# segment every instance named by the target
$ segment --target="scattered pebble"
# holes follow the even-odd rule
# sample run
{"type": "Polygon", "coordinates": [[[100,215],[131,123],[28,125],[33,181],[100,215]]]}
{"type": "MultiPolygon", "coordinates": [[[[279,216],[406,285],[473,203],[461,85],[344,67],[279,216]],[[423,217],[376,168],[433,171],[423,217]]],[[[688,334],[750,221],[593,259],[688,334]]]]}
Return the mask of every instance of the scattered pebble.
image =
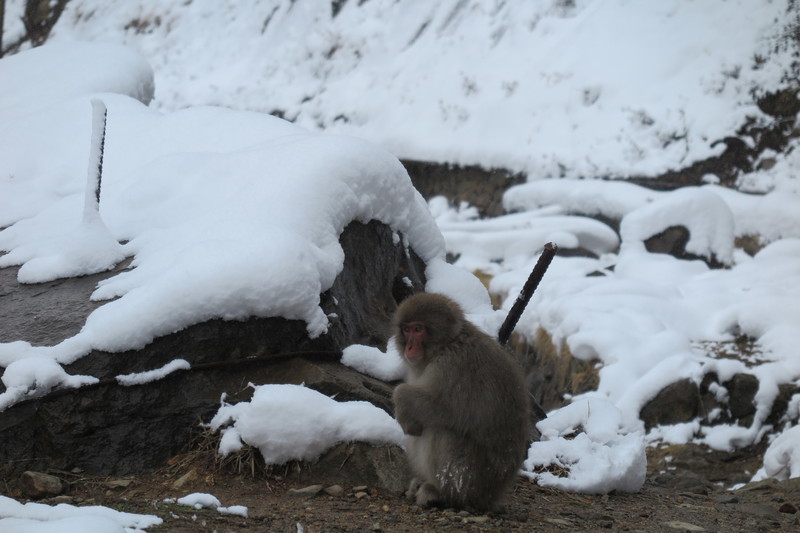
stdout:
{"type": "Polygon", "coordinates": [[[288,493],[299,496],[313,496],[317,494],[323,490],[323,485],[318,484],[312,485],[299,489],[292,488],[288,490],[288,493]]]}
{"type": "Polygon", "coordinates": [[[122,488],[126,488],[130,486],[134,481],[130,479],[117,479],[115,480],[111,480],[105,483],[105,486],[110,489],[122,488]]]}
{"type": "Polygon", "coordinates": [[[329,495],[335,497],[339,497],[344,494],[344,490],[342,486],[338,485],[333,485],[328,487],[324,489],[324,492],[329,495]]]}
{"type": "Polygon", "coordinates": [[[569,527],[573,526],[572,525],[572,524],[569,520],[556,518],[546,518],[545,521],[551,524],[569,527]]]}
{"type": "Polygon", "coordinates": [[[774,506],[765,504],[759,503],[745,503],[737,505],[736,510],[756,517],[770,519],[780,519],[781,515],[774,506]]]}
{"type": "Polygon", "coordinates": [[[172,490],[180,490],[190,481],[196,479],[198,475],[196,469],[192,469],[184,474],[179,478],[172,484],[172,490]]]}
{"type": "Polygon", "coordinates": [[[678,521],[669,521],[664,523],[665,526],[671,529],[693,532],[703,532],[707,530],[702,527],[692,524],[686,522],[678,521]]]}

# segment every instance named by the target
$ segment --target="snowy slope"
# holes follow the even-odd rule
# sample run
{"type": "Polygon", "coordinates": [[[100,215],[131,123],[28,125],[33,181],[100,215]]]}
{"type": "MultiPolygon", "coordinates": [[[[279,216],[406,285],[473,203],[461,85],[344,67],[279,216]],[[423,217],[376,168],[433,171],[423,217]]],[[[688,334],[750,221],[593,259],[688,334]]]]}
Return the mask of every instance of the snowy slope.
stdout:
{"type": "Polygon", "coordinates": [[[71,0],[50,41],[93,40],[127,44],[142,53],[155,68],[156,107],[169,110],[203,104],[280,113],[307,128],[354,134],[382,145],[399,157],[506,168],[538,177],[557,176],[576,177],[654,175],[719,153],[724,146],[712,144],[735,131],[749,117],[758,122],[770,121],[756,106],[753,97],[783,85],[792,57],[786,0],[726,0],[637,2],[625,0],[530,1],[460,0],[396,2],[392,0],[348,1],[335,14],[330,3],[313,0],[246,0],[237,2],[149,0],[112,3],[96,0],[71,0]]]}

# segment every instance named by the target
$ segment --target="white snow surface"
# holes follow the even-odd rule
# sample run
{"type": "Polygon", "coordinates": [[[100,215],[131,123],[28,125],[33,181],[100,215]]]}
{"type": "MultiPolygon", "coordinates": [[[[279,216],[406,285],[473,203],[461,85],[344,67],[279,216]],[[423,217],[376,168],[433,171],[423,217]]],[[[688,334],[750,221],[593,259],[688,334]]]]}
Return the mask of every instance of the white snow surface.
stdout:
{"type": "Polygon", "coordinates": [[[176,504],[192,507],[196,509],[209,508],[215,509],[221,506],[221,502],[213,495],[206,493],[192,493],[188,495],[177,499],[176,504]]]}
{"type": "Polygon", "coordinates": [[[362,345],[352,345],[344,349],[341,360],[343,364],[361,372],[386,381],[400,380],[404,378],[406,368],[402,355],[397,352],[394,341],[390,339],[385,353],[375,347],[362,345]]]}
{"type": "Polygon", "coordinates": [[[248,517],[248,509],[246,506],[236,505],[224,507],[217,497],[211,494],[205,493],[192,493],[183,497],[176,499],[166,499],[165,501],[199,509],[207,508],[215,510],[221,514],[234,515],[244,517],[248,517]]]}
{"type": "MultiPolygon", "coordinates": [[[[739,180],[740,192],[708,184],[682,191],[656,192],[630,184],[577,178],[655,175],[721,152],[721,141],[749,119],[763,126],[773,121],[755,106],[755,96],[784,87],[792,77],[785,1],[634,2],[602,1],[498,3],[487,0],[399,3],[391,1],[345,2],[336,17],[310,1],[189,2],[71,0],[48,45],[0,60],[0,100],[0,252],[0,266],[21,265],[20,282],[32,282],[100,270],[132,256],[132,268],[100,284],[91,298],[106,302],[91,315],[79,334],[54,347],[36,347],[21,341],[0,344],[0,366],[5,367],[0,409],[55,388],[93,383],[93,376],[68,376],[61,367],[94,349],[117,351],[140,348],[154,338],[207,319],[278,315],[306,320],[310,336],[322,334],[327,324],[318,299],[342,267],[338,235],[349,221],[378,219],[390,225],[428,264],[428,290],[455,297],[480,328],[494,334],[546,242],[593,251],[598,258],[557,256],[516,330],[531,340],[540,328],[575,355],[599,367],[600,385],[539,425],[546,438],[531,447],[524,471],[539,482],[582,492],[635,491],[642,483],[644,443],[701,441],[720,450],[748,445],[769,434],[771,444],[758,477],[800,477],[796,397],[779,433],[764,423],[781,384],[800,384],[796,339],[800,316],[800,140],[739,180]],[[723,381],[742,371],[758,377],[757,411],[751,427],[689,423],[656,428],[644,437],[638,410],[664,386],[684,377],[698,381],[711,370],[723,381]],[[396,157],[526,171],[530,182],[508,190],[503,202],[512,214],[480,221],[474,208],[421,199],[396,157]],[[101,100],[109,112],[99,217],[86,222],[87,158],[91,152],[92,100],[101,100]],[[726,263],[724,270],[645,251],[642,241],[677,221],[692,229],[689,252],[726,263]],[[755,340],[756,353],[749,362],[719,357],[719,349],[743,334],[755,340]],[[492,312],[488,295],[468,269],[492,274],[491,291],[503,297],[502,312],[492,312]],[[757,236],[765,247],[752,258],[733,245],[733,238],[757,236]],[[532,474],[534,466],[560,463],[571,470],[567,479],[532,474]],[[620,221],[620,232],[584,215],[599,215],[620,221]],[[297,125],[253,111],[280,111],[297,125]],[[459,256],[454,268],[443,261],[445,250],[459,256]]],[[[343,439],[403,442],[396,423],[375,407],[347,405],[300,387],[256,386],[252,402],[221,406],[214,425],[224,431],[224,452],[250,442],[275,462],[294,453],[310,457],[343,439]],[[271,412],[293,397],[293,417],[276,430],[271,412]]],[[[149,522],[122,523],[113,518],[21,514],[57,509],[0,498],[2,531],[110,531],[148,527],[149,522]]],[[[403,376],[398,354],[356,345],[345,350],[345,363],[386,380],[403,376]]],[[[5,38],[20,33],[21,1],[7,2],[5,38]]]]}
{"type": "Polygon", "coordinates": [[[127,513],[100,506],[83,506],[79,507],[67,504],[59,504],[54,506],[32,502],[24,504],[0,494],[0,530],[4,533],[74,533],[78,530],[82,533],[141,533],[148,527],[162,523],[162,519],[156,516],[127,513]]]}
{"type": "Polygon", "coordinates": [[[160,368],[144,372],[121,375],[116,376],[116,380],[123,386],[128,386],[139,385],[162,379],[172,373],[179,370],[188,370],[192,367],[189,362],[183,359],[176,359],[166,364],[160,368]]]}
{"type": "Polygon", "coordinates": [[[800,441],[800,426],[795,426],[787,429],[778,435],[770,445],[765,454],[763,467],[757,472],[753,478],[754,482],[768,478],[775,478],[779,480],[783,480],[800,477],[800,454],[797,449],[800,441]]]}

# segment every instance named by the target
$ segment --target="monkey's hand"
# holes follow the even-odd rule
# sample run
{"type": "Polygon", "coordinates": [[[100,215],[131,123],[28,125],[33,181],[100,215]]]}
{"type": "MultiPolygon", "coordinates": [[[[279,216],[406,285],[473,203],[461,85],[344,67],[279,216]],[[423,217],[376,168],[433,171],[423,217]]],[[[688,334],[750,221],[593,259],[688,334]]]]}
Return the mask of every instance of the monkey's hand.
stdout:
{"type": "Polygon", "coordinates": [[[401,384],[396,387],[393,396],[395,407],[395,417],[406,435],[414,436],[418,436],[422,434],[423,426],[420,420],[415,414],[417,410],[415,399],[415,392],[409,385],[401,384]]]}

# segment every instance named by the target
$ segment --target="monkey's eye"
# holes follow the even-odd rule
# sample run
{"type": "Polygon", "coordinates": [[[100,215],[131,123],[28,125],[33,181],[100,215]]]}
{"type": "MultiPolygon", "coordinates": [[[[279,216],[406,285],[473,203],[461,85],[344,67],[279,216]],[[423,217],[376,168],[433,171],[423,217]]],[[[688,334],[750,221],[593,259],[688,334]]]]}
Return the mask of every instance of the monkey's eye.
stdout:
{"type": "Polygon", "coordinates": [[[425,326],[422,324],[410,324],[403,327],[402,330],[404,334],[414,333],[417,334],[425,332],[425,326]]]}

